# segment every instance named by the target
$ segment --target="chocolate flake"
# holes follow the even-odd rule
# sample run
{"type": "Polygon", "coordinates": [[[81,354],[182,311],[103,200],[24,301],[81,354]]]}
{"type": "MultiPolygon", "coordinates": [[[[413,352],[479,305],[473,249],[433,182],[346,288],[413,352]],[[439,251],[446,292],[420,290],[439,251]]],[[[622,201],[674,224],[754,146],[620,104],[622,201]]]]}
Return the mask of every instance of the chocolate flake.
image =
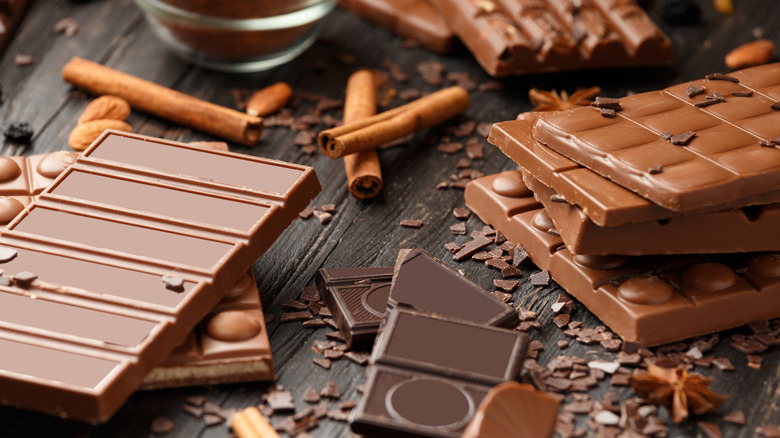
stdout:
{"type": "Polygon", "coordinates": [[[313,206],[309,206],[300,212],[299,215],[302,219],[307,219],[311,217],[317,208],[313,206]]]}
{"type": "Polygon", "coordinates": [[[183,406],[183,410],[192,416],[197,419],[199,419],[203,416],[204,412],[204,409],[200,407],[196,406],[188,405],[183,406]]]}
{"type": "Polygon", "coordinates": [[[671,143],[675,145],[682,146],[686,145],[695,137],[696,133],[692,131],[686,131],[686,132],[672,136],[670,139],[671,143]]]}
{"type": "Polygon", "coordinates": [[[320,300],[320,296],[318,291],[316,287],[310,286],[305,286],[302,291],[299,297],[300,301],[311,302],[316,302],[320,300]]]}
{"type": "Polygon", "coordinates": [[[661,138],[667,141],[668,141],[672,138],[673,134],[673,133],[668,131],[664,131],[659,134],[659,135],[661,138]]]}
{"type": "Polygon", "coordinates": [[[421,62],[416,65],[416,69],[420,74],[424,82],[436,87],[441,86],[443,81],[442,76],[445,70],[444,66],[441,62],[433,61],[426,62],[421,62]]]}
{"type": "Polygon", "coordinates": [[[330,359],[322,358],[315,358],[311,360],[317,365],[327,370],[331,369],[331,361],[330,359]]]}
{"type": "Polygon", "coordinates": [[[731,93],[731,96],[738,97],[752,97],[754,94],[754,92],[749,90],[745,90],[743,91],[735,91],[731,93]]]}
{"type": "Polygon", "coordinates": [[[510,292],[516,288],[519,284],[519,280],[511,280],[497,279],[493,279],[494,286],[505,291],[506,292],[510,292]]]}
{"type": "Polygon", "coordinates": [[[619,99],[615,98],[596,97],[594,102],[591,105],[597,108],[602,109],[610,109],[614,111],[619,111],[622,109],[619,102],[619,99]]]}
{"type": "Polygon", "coordinates": [[[460,223],[450,226],[450,230],[452,234],[459,235],[465,235],[467,232],[466,223],[464,222],[460,222],[460,223]]]}
{"type": "Polygon", "coordinates": [[[658,174],[662,172],[663,171],[663,167],[660,165],[656,165],[651,167],[649,167],[647,172],[650,174],[658,174]]]}
{"type": "Polygon", "coordinates": [[[328,381],[325,385],[320,392],[320,396],[325,398],[338,399],[341,397],[340,391],[338,385],[333,381],[328,381]]]}
{"type": "Polygon", "coordinates": [[[771,107],[774,110],[780,110],[780,101],[779,101],[772,104],[771,107]]]}
{"type": "Polygon", "coordinates": [[[475,238],[469,241],[462,247],[453,255],[453,260],[460,261],[470,256],[480,250],[484,248],[493,243],[493,240],[486,237],[483,235],[475,238]]]}
{"type": "Polygon", "coordinates": [[[443,152],[449,154],[453,154],[463,150],[464,147],[463,144],[455,142],[445,142],[447,143],[442,143],[437,146],[437,151],[443,152]]]}
{"type": "Polygon", "coordinates": [[[326,324],[324,320],[320,319],[313,319],[302,322],[302,327],[307,328],[322,328],[326,327],[326,324]]]}
{"type": "Polygon", "coordinates": [[[53,29],[54,33],[61,33],[68,37],[72,37],[76,35],[79,29],[79,25],[75,18],[71,17],[66,17],[61,19],[54,24],[53,29]]]}
{"type": "Polygon", "coordinates": [[[400,226],[404,227],[413,228],[421,228],[423,225],[423,220],[415,219],[405,219],[400,222],[400,226]]]}
{"type": "Polygon", "coordinates": [[[366,365],[370,358],[370,354],[365,352],[359,352],[351,351],[345,353],[345,357],[351,361],[359,365],[366,365]]]}
{"type": "Polygon", "coordinates": [[[733,76],[726,75],[721,73],[712,73],[714,74],[709,74],[704,77],[707,79],[712,80],[731,81],[729,82],[739,83],[739,79],[733,76]]]}
{"type": "Polygon", "coordinates": [[[175,423],[167,418],[159,416],[155,418],[152,423],[150,429],[152,433],[159,434],[166,434],[171,432],[175,428],[175,423]]]}
{"type": "Polygon", "coordinates": [[[313,216],[320,222],[320,224],[324,225],[330,222],[333,216],[332,214],[324,211],[316,210],[313,212],[313,216]]]}
{"type": "Polygon", "coordinates": [[[694,106],[697,108],[701,108],[705,107],[722,102],[724,102],[718,99],[709,99],[705,98],[705,99],[695,103],[694,106]]]}
{"type": "Polygon", "coordinates": [[[612,118],[616,117],[616,111],[610,108],[602,108],[600,109],[601,113],[601,116],[605,117],[612,118]]]}
{"type": "Polygon", "coordinates": [[[13,283],[17,285],[22,287],[26,287],[30,285],[34,281],[39,277],[35,274],[27,271],[23,271],[12,276],[13,283]]]}
{"type": "Polygon", "coordinates": [[[453,216],[457,218],[457,219],[466,220],[471,216],[471,211],[467,208],[454,208],[453,211],[453,216]]]}
{"type": "Polygon", "coordinates": [[[225,422],[225,418],[222,417],[218,415],[212,414],[207,414],[202,417],[205,426],[208,427],[216,426],[225,422]]]}
{"type": "Polygon", "coordinates": [[[742,410],[738,410],[729,413],[723,416],[723,421],[739,425],[742,425],[746,424],[746,418],[744,413],[742,410]]]}
{"type": "Polygon", "coordinates": [[[307,310],[303,310],[305,311],[283,313],[281,316],[280,321],[282,323],[288,322],[308,320],[314,316],[307,310]]]}
{"type": "Polygon", "coordinates": [[[692,84],[687,87],[685,91],[689,98],[691,98],[704,93],[706,92],[706,88],[692,84]]]}
{"type": "Polygon", "coordinates": [[[545,286],[549,285],[550,279],[550,275],[548,271],[544,270],[533,274],[530,277],[532,285],[537,286],[545,286]]]}

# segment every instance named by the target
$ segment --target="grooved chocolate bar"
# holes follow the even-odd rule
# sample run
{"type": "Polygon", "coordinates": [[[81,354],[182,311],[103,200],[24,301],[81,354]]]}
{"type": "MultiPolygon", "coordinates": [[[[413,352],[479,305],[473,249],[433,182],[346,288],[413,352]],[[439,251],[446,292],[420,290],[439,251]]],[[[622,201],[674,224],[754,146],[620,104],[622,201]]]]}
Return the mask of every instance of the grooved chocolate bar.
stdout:
{"type": "Polygon", "coordinates": [[[326,303],[331,311],[335,321],[348,346],[354,348],[372,344],[383,319],[390,291],[393,272],[393,268],[382,268],[366,267],[364,268],[328,268],[318,270],[316,277],[316,284],[322,298],[326,303]]]}
{"type": "Polygon", "coordinates": [[[106,421],[152,369],[183,342],[195,326],[320,190],[313,168],[219,151],[210,151],[180,143],[108,130],[0,233],[1,260],[0,295],[0,385],[4,404],[91,422],[106,421]]]}
{"type": "Polygon", "coordinates": [[[631,0],[583,0],[576,2],[565,0],[429,0],[434,7],[475,56],[477,60],[489,74],[495,76],[602,67],[669,64],[672,58],[671,42],[653,23],[643,10],[631,0]]]}
{"type": "Polygon", "coordinates": [[[66,168],[76,160],[78,153],[66,151],[57,151],[52,153],[32,155],[28,157],[14,156],[0,156],[0,225],[6,225],[30,203],[33,197],[39,194],[66,168]]]}
{"type": "Polygon", "coordinates": [[[526,349],[526,336],[516,331],[495,328],[413,311],[398,305],[390,314],[373,350],[365,394],[349,419],[353,432],[375,436],[439,437],[460,437],[476,408],[492,386],[504,381],[518,379],[526,349]]]}
{"type": "Polygon", "coordinates": [[[591,221],[578,206],[562,202],[556,198],[556,192],[523,171],[522,178],[549,215],[566,246],[572,253],[600,255],[620,254],[626,255],[673,254],[729,253],[759,251],[772,251],[780,248],[780,233],[776,233],[780,218],[780,204],[761,205],[702,214],[685,215],[661,221],[652,220],[611,227],[599,227],[591,221]]]}
{"type": "MultiPolygon", "coordinates": [[[[543,115],[534,127],[534,138],[541,143],[665,208],[683,212],[697,211],[710,206],[718,206],[755,195],[777,192],[780,185],[780,150],[776,145],[780,140],[780,112],[775,108],[780,97],[780,64],[771,64],[734,72],[723,79],[721,75],[677,85],[664,90],[634,95],[619,99],[619,110],[614,117],[603,117],[599,108],[588,107],[543,115]],[[689,90],[700,90],[706,90],[701,95],[689,90]]],[[[779,195],[773,201],[780,201],[779,195]]]]}
{"type": "Polygon", "coordinates": [[[153,389],[197,385],[207,385],[248,381],[275,380],[275,374],[268,336],[254,273],[251,270],[239,278],[222,299],[175,350],[166,359],[144,378],[139,389],[153,389]]]}
{"type": "Polygon", "coordinates": [[[646,346],[659,345],[738,326],[754,321],[774,318],[780,316],[780,253],[750,253],[726,255],[650,256],[633,257],[615,256],[573,255],[559,237],[548,232],[552,222],[542,208],[525,208],[531,196],[527,193],[507,196],[499,195],[491,188],[494,175],[473,181],[466,189],[466,203],[481,219],[503,233],[511,240],[522,243],[534,262],[542,269],[547,269],[558,284],[579,300],[624,340],[638,342],[646,346]]]}
{"type": "Polygon", "coordinates": [[[340,5],[359,15],[393,31],[404,37],[413,39],[418,41],[430,49],[440,53],[449,53],[457,43],[457,39],[444,21],[426,0],[341,0],[340,5]]]}
{"type": "MultiPolygon", "coordinates": [[[[597,225],[607,227],[653,220],[666,220],[683,214],[655,204],[627,189],[563,156],[534,140],[532,134],[533,123],[542,115],[539,113],[526,113],[520,115],[517,120],[493,124],[488,140],[541,182],[554,189],[568,201],[581,207],[584,213],[597,225]]],[[[774,190],[764,194],[750,196],[731,202],[702,209],[701,212],[725,210],[751,205],[771,203],[780,196],[780,190],[774,190]]]]}

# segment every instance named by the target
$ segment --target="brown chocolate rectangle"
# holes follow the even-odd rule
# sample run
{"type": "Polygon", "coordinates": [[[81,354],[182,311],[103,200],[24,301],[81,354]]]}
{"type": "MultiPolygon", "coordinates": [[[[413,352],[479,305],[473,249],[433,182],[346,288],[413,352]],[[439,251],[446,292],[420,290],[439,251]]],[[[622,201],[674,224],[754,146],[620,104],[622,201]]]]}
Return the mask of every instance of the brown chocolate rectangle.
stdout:
{"type": "Polygon", "coordinates": [[[592,222],[578,206],[555,200],[556,192],[540,182],[527,173],[523,172],[523,180],[550,216],[566,246],[572,253],[601,255],[618,254],[628,255],[729,253],[777,250],[780,246],[780,233],[776,232],[780,219],[780,204],[761,205],[709,213],[685,215],[657,221],[653,220],[610,227],[601,227],[592,222]]]}
{"type": "MultiPolygon", "coordinates": [[[[657,205],[541,144],[534,140],[531,132],[535,122],[541,113],[527,113],[516,120],[498,123],[493,126],[488,140],[541,182],[554,189],[568,201],[581,207],[583,211],[597,226],[614,226],[638,222],[669,219],[684,214],[657,205]]],[[[733,202],[702,209],[701,212],[716,211],[750,205],[771,203],[780,196],[780,189],[768,193],[746,197],[733,202]]]]}
{"type": "Polygon", "coordinates": [[[730,255],[646,256],[637,257],[615,256],[573,255],[563,244],[562,240],[544,228],[550,219],[542,208],[529,209],[517,214],[510,213],[518,203],[525,202],[527,197],[518,198],[497,196],[491,188],[489,176],[471,182],[466,190],[466,204],[485,222],[490,224],[515,242],[522,243],[534,262],[543,269],[547,269],[558,284],[580,301],[625,341],[635,341],[647,346],[663,344],[731,328],[754,321],[780,317],[780,256],[776,253],[749,253],[730,255]]]}
{"type": "Polygon", "coordinates": [[[624,1],[617,5],[608,0],[585,0],[575,3],[563,0],[490,0],[477,2],[470,0],[431,0],[432,5],[471,51],[477,60],[490,75],[497,76],[602,67],[669,64],[672,58],[670,41],[653,23],[644,11],[632,1],[624,1]]]}
{"type": "Polygon", "coordinates": [[[91,422],[106,421],[141,382],[146,374],[175,348],[261,254],[320,190],[318,182],[311,168],[235,154],[208,151],[174,142],[111,131],[104,133],[86,152],[0,233],[5,259],[0,298],[13,311],[0,320],[0,384],[5,388],[3,400],[10,405],[91,422]],[[222,214],[240,214],[240,220],[198,214],[196,206],[223,204],[222,214]],[[96,175],[108,182],[97,188],[90,184],[67,184],[71,175],[96,175]],[[128,194],[144,194],[154,199],[112,201],[112,191],[128,194]]]}
{"type": "Polygon", "coordinates": [[[248,381],[275,380],[275,374],[268,336],[254,273],[250,271],[239,278],[236,283],[208,315],[203,319],[182,344],[171,353],[168,358],[145,377],[139,389],[153,389],[197,385],[207,385],[248,381]]]}
{"type": "Polygon", "coordinates": [[[710,79],[703,79],[682,84],[658,91],[627,96],[619,100],[621,109],[615,117],[603,117],[599,109],[587,107],[543,115],[534,127],[534,138],[554,150],[665,208],[682,212],[699,211],[708,207],[720,207],[753,196],[776,192],[772,202],[780,201],[777,188],[780,184],[780,149],[771,146],[771,140],[780,136],[780,112],[771,107],[777,101],[776,90],[780,84],[780,64],[771,64],[738,71],[731,74],[738,82],[710,79]],[[707,96],[688,97],[685,89],[692,85],[703,87],[708,93],[723,96],[715,104],[704,106],[697,105],[707,96]],[[731,96],[732,92],[753,91],[750,97],[731,96]]]}

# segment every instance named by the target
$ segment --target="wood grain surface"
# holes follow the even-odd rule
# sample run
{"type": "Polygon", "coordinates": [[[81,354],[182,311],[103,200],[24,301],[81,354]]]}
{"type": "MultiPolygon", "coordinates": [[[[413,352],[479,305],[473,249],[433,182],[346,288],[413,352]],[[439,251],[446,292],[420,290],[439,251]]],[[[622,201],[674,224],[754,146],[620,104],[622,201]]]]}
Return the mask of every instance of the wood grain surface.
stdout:
{"type": "MultiPolygon", "coordinates": [[[[421,48],[405,48],[402,38],[339,9],[326,18],[322,37],[298,59],[270,71],[253,74],[223,74],[194,67],[170,54],[155,38],[143,16],[131,0],[76,1],[42,0],[31,2],[25,18],[0,62],[0,85],[3,91],[0,119],[3,125],[14,120],[30,122],[36,133],[26,149],[4,143],[3,154],[28,154],[67,149],[67,136],[90,98],[64,84],[59,71],[72,56],[80,56],[227,107],[236,107],[230,90],[237,88],[256,89],[284,80],[296,90],[317,93],[330,98],[343,99],[346,79],[358,67],[380,68],[386,59],[399,64],[410,76],[409,82],[392,85],[399,91],[410,87],[427,93],[438,89],[423,82],[414,65],[423,61],[441,61],[449,72],[466,72],[479,84],[490,79],[464,48],[446,57],[421,48]],[[58,20],[72,15],[80,24],[79,33],[71,38],[51,31],[58,20]],[[14,55],[27,53],[36,59],[31,66],[15,66],[14,55]]],[[[318,154],[308,156],[292,143],[296,132],[283,128],[267,128],[260,144],[253,148],[230,144],[232,151],[294,162],[314,166],[324,188],[314,204],[336,204],[337,212],[327,226],[313,219],[296,221],[255,265],[265,311],[277,317],[268,327],[280,384],[293,392],[300,411],[306,405],[300,398],[309,386],[320,390],[329,379],[338,383],[344,400],[360,398],[354,387],[364,380],[364,368],[346,360],[335,361],[330,371],[313,365],[312,341],[325,338],[326,329],[303,329],[298,322],[279,324],[282,302],[297,298],[303,286],[313,284],[313,276],[320,267],[389,266],[400,248],[422,246],[490,291],[497,272],[473,261],[456,263],[442,246],[449,241],[463,242],[466,236],[452,236],[448,227],[458,222],[452,215],[452,208],[464,206],[461,189],[437,190],[435,186],[457,172],[454,165],[466,152],[447,155],[435,149],[443,133],[435,128],[416,134],[406,144],[380,152],[385,187],[381,196],[371,202],[359,201],[348,195],[343,164],[318,154]],[[401,219],[423,219],[424,225],[421,229],[400,228],[401,219]]],[[[654,17],[673,41],[676,62],[670,67],[546,74],[502,79],[504,91],[471,92],[472,104],[464,116],[479,123],[512,120],[517,113],[532,109],[527,96],[528,88],[568,90],[599,85],[607,97],[652,90],[726,70],[722,58],[730,49],[759,35],[777,42],[780,38],[780,7],[772,0],[735,0],[736,14],[724,17],[713,9],[710,0],[700,0],[704,15],[699,25],[670,27],[654,17]]],[[[93,426],[10,408],[0,408],[0,437],[125,437],[150,436],[150,423],[160,415],[176,422],[170,437],[222,437],[231,433],[224,425],[209,427],[181,410],[188,396],[203,395],[224,408],[241,408],[260,403],[268,382],[137,392],[107,425],[93,426]]],[[[721,415],[742,408],[749,423],[743,427],[725,424],[715,414],[701,418],[720,424],[725,436],[752,437],[756,426],[780,423],[780,410],[776,401],[780,392],[780,348],[775,347],[763,354],[764,364],[760,370],[749,369],[745,356],[721,341],[713,354],[731,359],[737,370],[697,369],[715,377],[712,388],[731,397],[719,411],[721,415]]],[[[530,334],[547,346],[538,359],[542,365],[559,354],[611,359],[615,356],[599,346],[586,346],[572,340],[569,349],[559,351],[555,343],[566,336],[551,323],[550,303],[562,292],[557,286],[531,287],[528,277],[538,269],[528,266],[514,299],[539,312],[543,329],[530,334]]],[[[128,121],[138,133],[182,141],[217,140],[202,134],[134,111],[128,121]]],[[[516,165],[485,142],[485,159],[473,161],[472,167],[486,174],[512,168],[516,165]]],[[[346,423],[325,419],[310,433],[317,437],[350,436],[346,423]]],[[[670,425],[669,436],[701,436],[694,420],[680,425],[670,425]]],[[[613,389],[623,399],[633,395],[628,388],[610,388],[606,378],[590,393],[597,400],[613,389]]],[[[592,328],[601,323],[579,304],[573,318],[592,328]]],[[[314,106],[306,101],[293,111],[298,117],[314,106]]],[[[474,215],[467,222],[469,231],[483,226],[474,215]]],[[[340,118],[340,109],[327,113],[340,118]]],[[[397,97],[389,106],[402,103],[397,97]]]]}

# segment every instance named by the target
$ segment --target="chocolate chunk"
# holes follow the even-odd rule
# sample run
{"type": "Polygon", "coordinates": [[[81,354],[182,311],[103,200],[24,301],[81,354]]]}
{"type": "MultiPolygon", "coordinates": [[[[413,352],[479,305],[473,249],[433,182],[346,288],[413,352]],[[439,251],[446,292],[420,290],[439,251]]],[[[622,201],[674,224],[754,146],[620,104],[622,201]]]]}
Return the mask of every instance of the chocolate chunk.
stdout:
{"type": "Polygon", "coordinates": [[[324,320],[320,319],[310,319],[312,320],[303,321],[302,323],[302,327],[307,328],[322,328],[326,327],[326,324],[324,320]]]}
{"type": "MultiPolygon", "coordinates": [[[[468,219],[471,215],[471,211],[469,209],[465,208],[454,208],[453,211],[453,215],[458,219],[464,220],[468,219]]],[[[2,253],[0,253],[1,257],[2,253]]],[[[1,258],[0,261],[2,261],[1,258]]]]}
{"type": "Polygon", "coordinates": [[[316,287],[310,286],[305,286],[299,297],[299,299],[305,302],[315,302],[320,301],[320,295],[316,287]]]}
{"type": "Polygon", "coordinates": [[[14,259],[17,255],[18,254],[16,250],[12,248],[3,246],[0,246],[0,263],[5,263],[10,261],[14,259]]]}
{"type": "Polygon", "coordinates": [[[315,358],[311,360],[317,365],[327,370],[331,369],[331,360],[323,358],[315,358]]]}
{"type": "Polygon", "coordinates": [[[484,158],[484,148],[483,144],[480,140],[476,139],[471,139],[466,142],[465,148],[467,157],[472,160],[476,160],[484,158]]]}
{"type": "Polygon", "coordinates": [[[686,131],[686,132],[672,136],[670,140],[672,144],[682,146],[686,145],[695,137],[696,133],[692,131],[686,131]]]}
{"type": "Polygon", "coordinates": [[[549,285],[550,280],[550,276],[549,272],[545,270],[532,274],[530,278],[532,285],[539,286],[545,286],[549,285]]]}
{"type": "Polygon", "coordinates": [[[605,117],[612,118],[616,117],[616,111],[610,108],[601,108],[600,111],[602,116],[605,117]]]}
{"type": "Polygon", "coordinates": [[[21,287],[27,287],[31,285],[33,281],[34,281],[39,277],[35,274],[27,271],[23,271],[12,276],[13,283],[21,287]]]}
{"type": "Polygon", "coordinates": [[[338,385],[332,381],[328,381],[325,385],[320,391],[320,396],[325,398],[338,399],[341,397],[340,391],[338,385]]]}
{"type": "Polygon", "coordinates": [[[692,84],[687,87],[685,91],[689,98],[691,98],[704,93],[706,92],[706,88],[692,84]]]}
{"type": "Polygon", "coordinates": [[[360,352],[350,351],[345,353],[345,357],[351,361],[359,365],[366,365],[370,358],[370,354],[365,352],[360,352]]]}
{"type": "Polygon", "coordinates": [[[316,210],[316,206],[309,206],[303,210],[299,213],[299,217],[306,219],[310,218],[316,210]]]}
{"type": "Polygon", "coordinates": [[[165,285],[166,288],[170,290],[179,292],[184,290],[184,279],[178,275],[172,274],[166,274],[162,276],[162,281],[165,285]]]}
{"type": "Polygon", "coordinates": [[[428,61],[426,62],[421,62],[416,65],[416,68],[422,77],[423,80],[430,85],[438,87],[442,85],[442,76],[445,70],[444,64],[436,61],[428,61]]]}
{"type": "Polygon", "coordinates": [[[621,109],[620,103],[619,99],[615,98],[596,97],[592,105],[593,106],[600,109],[610,109],[614,111],[620,111],[621,109]]]}
{"type": "Polygon", "coordinates": [[[523,274],[521,270],[513,266],[509,265],[506,266],[501,269],[501,274],[503,278],[507,278],[518,277],[522,276],[523,274]]]}
{"type": "Polygon", "coordinates": [[[330,222],[333,216],[332,214],[324,211],[316,210],[314,212],[313,210],[313,215],[320,223],[321,224],[326,224],[330,222]]]}
{"type": "Polygon", "coordinates": [[[516,288],[519,284],[519,280],[510,280],[494,279],[493,282],[496,287],[501,289],[507,292],[510,292],[516,288]]]}
{"type": "Polygon", "coordinates": [[[458,152],[464,149],[463,144],[455,142],[449,142],[447,143],[442,143],[437,146],[437,151],[443,152],[449,154],[453,154],[458,152]]]}
{"type": "Polygon", "coordinates": [[[280,320],[281,323],[308,320],[314,316],[307,310],[303,311],[295,312],[282,313],[280,320]]]}
{"type": "Polygon", "coordinates": [[[452,234],[457,235],[463,235],[467,234],[466,222],[460,222],[460,223],[450,226],[450,230],[452,234]]]}
{"type": "Polygon", "coordinates": [[[746,90],[744,91],[734,91],[729,95],[736,97],[751,97],[755,94],[754,93],[753,91],[746,90]]]}
{"type": "Polygon", "coordinates": [[[189,405],[185,405],[182,409],[190,415],[197,419],[199,419],[203,416],[204,412],[204,409],[200,407],[196,406],[189,405]]]}
{"type": "Polygon", "coordinates": [[[206,396],[192,396],[185,399],[186,403],[198,407],[203,406],[207,399],[206,396]]]}
{"type": "Polygon", "coordinates": [[[493,243],[493,240],[483,236],[472,239],[469,241],[462,247],[452,256],[455,261],[460,261],[493,243]]]}
{"type": "Polygon", "coordinates": [[[728,81],[736,83],[739,83],[739,79],[733,76],[726,75],[721,73],[712,73],[714,74],[709,74],[705,76],[706,79],[713,80],[728,81]]]}
{"type": "Polygon", "coordinates": [[[423,220],[419,219],[405,219],[400,222],[400,226],[404,227],[413,228],[421,228],[423,225],[423,220]]]}
{"type": "Polygon", "coordinates": [[[221,424],[225,422],[225,418],[222,417],[218,415],[212,414],[205,414],[202,418],[205,426],[208,427],[212,427],[221,424]]]}
{"type": "Polygon", "coordinates": [[[335,204],[325,204],[321,206],[320,205],[320,210],[323,211],[330,213],[334,213],[336,212],[336,208],[335,204]]]}
{"type": "Polygon", "coordinates": [[[302,397],[303,400],[308,403],[315,404],[313,403],[318,403],[320,400],[320,396],[318,392],[313,388],[309,387],[304,393],[302,397]]]}

